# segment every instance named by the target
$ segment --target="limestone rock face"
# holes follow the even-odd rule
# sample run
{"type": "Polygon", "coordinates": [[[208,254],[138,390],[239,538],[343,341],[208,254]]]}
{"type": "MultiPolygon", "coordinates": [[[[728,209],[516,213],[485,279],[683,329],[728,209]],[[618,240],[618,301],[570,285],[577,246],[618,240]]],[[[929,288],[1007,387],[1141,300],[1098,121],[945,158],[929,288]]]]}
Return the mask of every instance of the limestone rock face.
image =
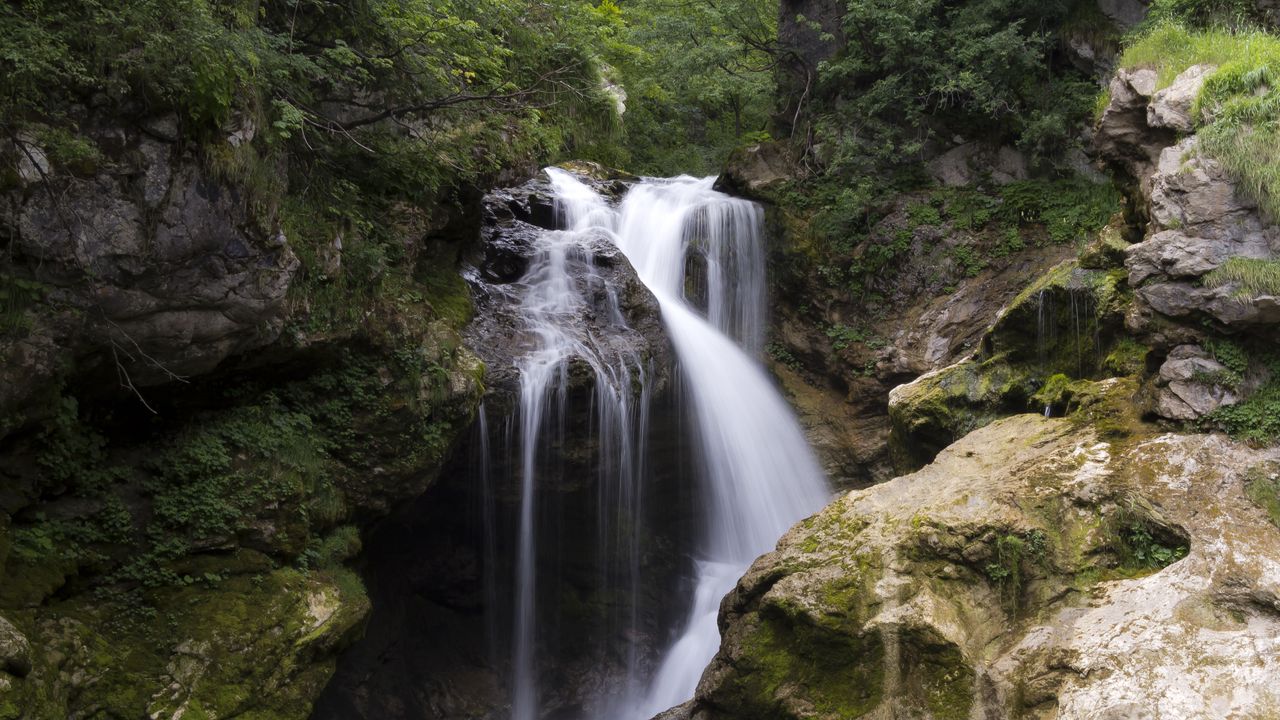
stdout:
{"type": "Polygon", "coordinates": [[[1183,133],[1194,132],[1195,126],[1192,109],[1207,77],[1216,67],[1208,65],[1197,65],[1190,68],[1177,77],[1172,85],[1155,93],[1147,110],[1147,123],[1150,127],[1167,128],[1183,133]]]}
{"type": "MultiPolygon", "coordinates": [[[[245,193],[211,173],[199,160],[160,134],[114,128],[100,131],[98,144],[111,150],[109,159],[88,176],[53,170],[26,173],[30,187],[0,196],[4,231],[12,240],[9,252],[13,275],[35,285],[46,301],[40,312],[27,313],[28,332],[0,337],[0,413],[10,413],[68,363],[103,366],[114,379],[116,366],[138,388],[210,371],[227,358],[274,342],[284,324],[284,297],[299,264],[271,217],[260,216],[245,193]]],[[[44,155],[37,146],[22,143],[4,158],[29,165],[44,155]]]]}
{"type": "Polygon", "coordinates": [[[1268,261],[1280,257],[1280,226],[1267,216],[1221,163],[1206,153],[1195,133],[1203,119],[1193,116],[1196,99],[1215,67],[1197,64],[1181,74],[1167,88],[1157,89],[1155,74],[1151,70],[1120,71],[1111,84],[1111,100],[1097,130],[1095,147],[1101,158],[1128,179],[1134,214],[1147,220],[1143,238],[1126,249],[1124,262],[1135,300],[1126,316],[1126,328],[1160,356],[1169,358],[1149,389],[1151,410],[1165,418],[1182,421],[1199,418],[1222,405],[1236,403],[1244,394],[1202,379],[1216,372],[1211,358],[1188,356],[1186,347],[1202,344],[1208,337],[1223,335],[1272,341],[1280,336],[1280,298],[1264,291],[1245,292],[1237,281],[1214,280],[1213,273],[1234,259],[1268,261]]]}
{"type": "MultiPolygon", "coordinates": [[[[1241,296],[1233,283],[1214,288],[1202,286],[1199,280],[1234,257],[1267,260],[1280,254],[1280,227],[1264,221],[1253,202],[1242,198],[1218,162],[1197,154],[1193,138],[1164,150],[1157,170],[1151,177],[1150,208],[1152,223],[1147,239],[1128,248],[1126,261],[1131,283],[1148,309],[1188,327],[1201,320],[1211,320],[1233,329],[1273,332],[1269,327],[1280,321],[1280,299],[1270,295],[1241,296]]],[[[1129,323],[1132,330],[1157,336],[1164,328],[1140,313],[1129,323]]]]}
{"type": "Polygon", "coordinates": [[[1228,371],[1226,367],[1213,358],[1210,353],[1196,346],[1184,345],[1174,349],[1159,370],[1157,384],[1156,412],[1163,417],[1176,420],[1192,421],[1209,414],[1223,406],[1235,404],[1239,399],[1233,388],[1223,379],[1228,371]]]}
{"type": "Polygon", "coordinates": [[[1161,435],[1140,432],[1125,440],[1106,441],[1082,423],[1023,414],[1000,420],[963,438],[921,471],[864,491],[854,491],[786,534],[776,551],[761,557],[721,606],[722,648],[703,677],[689,715],[694,718],[1086,718],[1113,717],[1246,718],[1280,711],[1274,679],[1280,675],[1280,531],[1244,494],[1245,477],[1274,461],[1280,452],[1254,450],[1218,435],[1161,435]]]}

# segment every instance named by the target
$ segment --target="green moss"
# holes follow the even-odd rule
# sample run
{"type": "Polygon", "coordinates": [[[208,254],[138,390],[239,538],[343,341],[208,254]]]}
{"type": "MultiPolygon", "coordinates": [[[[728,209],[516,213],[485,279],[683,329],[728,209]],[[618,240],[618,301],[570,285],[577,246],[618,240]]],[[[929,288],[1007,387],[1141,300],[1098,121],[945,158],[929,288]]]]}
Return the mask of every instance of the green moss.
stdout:
{"type": "Polygon", "coordinates": [[[427,333],[396,351],[342,354],[313,368],[313,375],[290,381],[244,382],[228,388],[195,388],[192,393],[215,393],[210,409],[184,416],[171,410],[163,423],[135,428],[143,440],[108,439],[97,429],[101,420],[68,399],[45,430],[28,439],[41,479],[77,501],[54,517],[28,511],[2,533],[9,558],[0,564],[0,609],[8,618],[16,611],[33,643],[65,655],[67,646],[90,648],[91,659],[81,661],[89,678],[111,673],[75,699],[60,697],[44,683],[25,682],[23,707],[48,709],[40,717],[64,717],[91,703],[115,717],[143,717],[180,642],[209,643],[207,683],[195,692],[193,703],[215,718],[253,710],[257,717],[303,718],[331,672],[335,646],[347,641],[369,604],[358,575],[341,565],[360,551],[359,532],[340,523],[352,515],[352,497],[409,492],[393,483],[425,483],[442,463],[456,429],[469,423],[480,387],[463,397],[440,391],[458,384],[455,374],[478,372],[447,339],[427,333]],[[311,607],[334,610],[323,626],[311,627],[307,618],[311,607]],[[69,637],[41,635],[45,628],[62,628],[69,637]],[[366,469],[376,465],[386,471],[373,480],[366,469]],[[233,548],[252,544],[270,555],[233,548]]]}
{"type": "Polygon", "coordinates": [[[1267,462],[1250,467],[1245,473],[1244,479],[1246,495],[1254,503],[1265,511],[1273,524],[1280,527],[1280,465],[1272,462],[1267,462]]]}
{"type": "Polygon", "coordinates": [[[1118,376],[1138,375],[1145,370],[1147,356],[1150,352],[1149,348],[1125,336],[1111,350],[1103,361],[1103,366],[1105,370],[1118,376]]]}
{"type": "Polygon", "coordinates": [[[911,660],[920,678],[925,703],[934,720],[969,720],[974,700],[975,674],[957,647],[950,643],[918,641],[926,650],[921,658],[911,660]]]}
{"type": "Polygon", "coordinates": [[[1006,414],[1025,411],[1030,397],[1034,391],[1034,375],[1023,368],[1010,364],[1006,356],[998,356],[981,362],[965,361],[895,390],[897,397],[890,407],[890,417],[892,424],[891,447],[896,468],[901,472],[917,469],[933,459],[936,454],[956,440],[1006,414]]]}
{"type": "Polygon", "coordinates": [[[751,670],[737,675],[741,712],[737,717],[766,719],[799,718],[784,700],[793,694],[805,698],[820,716],[848,720],[863,717],[880,705],[884,669],[883,646],[878,635],[870,634],[860,637],[829,631],[809,623],[801,617],[789,616],[780,612],[772,612],[762,618],[744,645],[744,662],[751,670]]]}

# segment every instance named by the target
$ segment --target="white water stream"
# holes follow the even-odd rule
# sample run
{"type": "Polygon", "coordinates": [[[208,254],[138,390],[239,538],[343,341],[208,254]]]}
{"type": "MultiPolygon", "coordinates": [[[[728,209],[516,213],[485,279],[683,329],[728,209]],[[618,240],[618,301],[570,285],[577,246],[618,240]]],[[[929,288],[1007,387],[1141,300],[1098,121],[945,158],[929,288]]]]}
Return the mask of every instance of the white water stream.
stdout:
{"type": "MultiPolygon", "coordinates": [[[[616,210],[591,188],[566,172],[551,168],[550,173],[565,231],[544,233],[535,263],[526,277],[527,288],[522,311],[537,344],[521,363],[522,496],[519,526],[513,656],[513,720],[535,720],[539,713],[535,660],[535,544],[536,463],[549,412],[570,358],[583,358],[595,372],[600,428],[611,428],[609,473],[624,475],[611,481],[618,491],[610,497],[637,514],[640,494],[634,470],[646,430],[630,394],[632,377],[645,378],[637,360],[608,352],[597,338],[580,338],[572,331],[574,315],[585,307],[581,287],[567,272],[565,259],[604,239],[617,243],[659,302],[668,334],[678,357],[698,441],[706,506],[695,554],[698,577],[683,629],[648,683],[636,679],[635,659],[627,659],[634,688],[609,717],[642,720],[691,698],[703,670],[719,648],[716,614],[720,601],[757,557],[770,550],[788,528],[827,502],[830,492],[792,413],[757,360],[766,330],[765,271],[761,210],[753,204],[712,190],[713,178],[647,180],[633,187],[616,210]],[[686,296],[688,258],[697,253],[705,264],[705,316],[686,296]]],[[[638,576],[636,557],[629,576],[638,576]]]]}

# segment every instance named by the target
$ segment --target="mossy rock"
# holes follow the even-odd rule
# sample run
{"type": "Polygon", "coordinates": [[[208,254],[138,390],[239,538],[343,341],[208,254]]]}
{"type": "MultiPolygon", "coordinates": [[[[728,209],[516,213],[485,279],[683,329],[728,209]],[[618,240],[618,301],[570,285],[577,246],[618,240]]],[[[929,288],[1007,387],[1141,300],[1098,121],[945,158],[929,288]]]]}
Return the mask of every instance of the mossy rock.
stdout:
{"type": "Polygon", "coordinates": [[[35,649],[32,673],[0,693],[0,708],[6,701],[31,710],[24,717],[74,717],[93,708],[109,717],[173,716],[217,718],[246,715],[274,720],[304,720],[334,669],[337,653],[354,639],[370,606],[360,582],[339,569],[309,572],[274,567],[269,559],[250,550],[223,557],[205,557],[187,567],[195,576],[189,585],[137,594],[106,591],[94,597],[83,596],[18,615],[35,649]]]}
{"type": "Polygon", "coordinates": [[[1082,269],[1105,271],[1125,268],[1126,250],[1131,246],[1124,236],[1125,223],[1122,217],[1116,217],[1099,232],[1095,238],[1080,251],[1078,263],[1082,269]]]}
{"type": "Polygon", "coordinates": [[[1275,582],[1277,572],[1267,563],[1280,534],[1249,500],[1255,494],[1274,501],[1275,451],[1247,447],[1220,434],[1171,435],[1139,424],[1124,435],[1108,435],[1096,429],[1137,389],[1134,378],[1052,384],[1082,406],[1066,419],[1024,414],[998,420],[958,440],[921,471],[842,497],[786,534],[775,551],[760,558],[722,607],[723,647],[704,676],[691,716],[713,720],[768,718],[912,717],[927,720],[1086,714],[1098,706],[1129,708],[1136,687],[1170,716],[1169,697],[1193,715],[1219,706],[1218,688],[1261,687],[1280,670],[1280,661],[1266,649],[1280,621],[1252,595],[1275,582]],[[1118,672],[1081,674],[1062,669],[1062,657],[1113,668],[1118,672]],[[1224,573],[1224,566],[1257,570],[1224,573]]]}
{"type": "Polygon", "coordinates": [[[1124,312],[1132,301],[1132,295],[1127,286],[1127,274],[1122,270],[1105,271],[1084,269],[1074,260],[1055,267],[1019,294],[1004,311],[984,341],[984,351],[987,356],[1005,355],[1013,362],[1033,366],[1046,376],[1060,373],[1079,378],[1096,378],[1103,374],[1102,360],[1123,334],[1124,312]]]}
{"type": "Polygon", "coordinates": [[[1026,410],[1039,382],[1026,368],[1015,366],[1002,356],[984,361],[966,360],[922,377],[911,383],[897,387],[890,394],[889,413],[892,424],[891,451],[895,467],[900,473],[920,468],[958,438],[1004,415],[1026,410]]]}

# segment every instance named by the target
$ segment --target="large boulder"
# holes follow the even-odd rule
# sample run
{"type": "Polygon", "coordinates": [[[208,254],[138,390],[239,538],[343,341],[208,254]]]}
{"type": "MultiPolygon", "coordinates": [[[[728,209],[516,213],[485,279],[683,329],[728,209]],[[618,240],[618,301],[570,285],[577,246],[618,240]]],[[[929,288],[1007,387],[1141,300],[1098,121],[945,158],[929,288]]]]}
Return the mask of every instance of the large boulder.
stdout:
{"type": "Polygon", "coordinates": [[[1280,675],[1280,531],[1246,495],[1245,485],[1280,456],[1275,450],[1254,450],[1219,435],[1137,435],[1107,442],[1086,424],[1024,414],[1000,420],[963,438],[919,472],[843,498],[787,533],[775,551],[760,558],[721,606],[722,647],[699,684],[691,718],[948,718],[1246,717],[1280,712],[1273,680],[1280,675]]]}

